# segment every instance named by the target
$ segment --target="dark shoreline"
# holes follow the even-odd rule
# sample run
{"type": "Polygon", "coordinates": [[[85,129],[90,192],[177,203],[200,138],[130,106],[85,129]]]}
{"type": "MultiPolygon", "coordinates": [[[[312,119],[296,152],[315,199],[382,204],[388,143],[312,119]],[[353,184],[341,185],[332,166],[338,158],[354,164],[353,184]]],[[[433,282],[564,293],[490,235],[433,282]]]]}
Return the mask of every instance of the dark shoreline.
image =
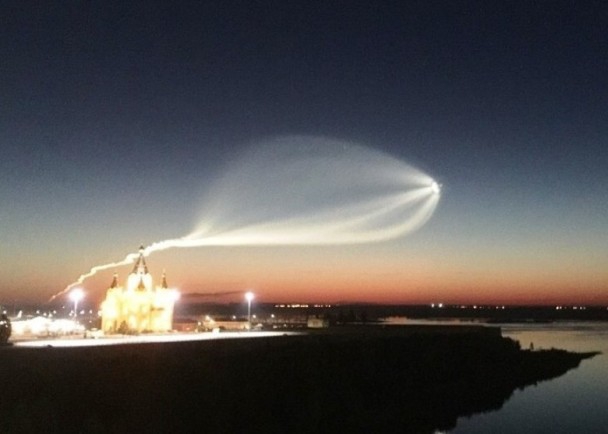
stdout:
{"type": "Polygon", "coordinates": [[[427,433],[453,428],[458,417],[500,408],[516,389],[562,375],[596,353],[577,354],[559,350],[535,351],[521,350],[517,342],[502,337],[498,328],[470,326],[393,326],[389,327],[342,327],[301,336],[80,348],[0,348],[0,432],[188,432],[195,429],[213,432],[398,432],[427,433]]]}

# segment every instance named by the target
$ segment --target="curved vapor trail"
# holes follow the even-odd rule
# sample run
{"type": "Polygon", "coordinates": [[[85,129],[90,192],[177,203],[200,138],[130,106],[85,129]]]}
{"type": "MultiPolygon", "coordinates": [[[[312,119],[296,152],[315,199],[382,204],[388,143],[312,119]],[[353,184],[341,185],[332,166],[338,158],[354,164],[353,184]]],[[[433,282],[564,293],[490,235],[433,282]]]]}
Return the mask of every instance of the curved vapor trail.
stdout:
{"type": "MultiPolygon", "coordinates": [[[[172,248],[186,248],[209,246],[299,245],[330,245],[364,243],[383,241],[407,234],[419,228],[432,216],[440,197],[439,186],[432,178],[402,161],[375,150],[341,141],[307,137],[286,137],[261,144],[242,156],[209,191],[205,203],[205,213],[195,231],[183,237],[156,242],[143,249],[143,255],[172,248]]],[[[53,300],[100,271],[133,263],[139,253],[130,253],[121,261],[96,266],[50,299],[53,300]]]]}

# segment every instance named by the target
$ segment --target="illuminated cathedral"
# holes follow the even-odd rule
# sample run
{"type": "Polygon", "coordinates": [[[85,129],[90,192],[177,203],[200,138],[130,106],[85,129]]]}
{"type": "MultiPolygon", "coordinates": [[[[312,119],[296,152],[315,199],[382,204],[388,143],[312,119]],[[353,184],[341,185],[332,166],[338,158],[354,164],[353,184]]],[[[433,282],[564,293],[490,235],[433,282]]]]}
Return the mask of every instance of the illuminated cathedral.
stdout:
{"type": "Polygon", "coordinates": [[[140,249],[140,255],[127,279],[125,287],[119,286],[116,273],[101,306],[102,330],[106,333],[127,333],[160,332],[170,331],[172,327],[174,303],[180,295],[177,291],[168,288],[165,275],[163,271],[161,286],[154,287],[152,277],[149,272],[144,256],[144,250],[143,245],[140,249]]]}

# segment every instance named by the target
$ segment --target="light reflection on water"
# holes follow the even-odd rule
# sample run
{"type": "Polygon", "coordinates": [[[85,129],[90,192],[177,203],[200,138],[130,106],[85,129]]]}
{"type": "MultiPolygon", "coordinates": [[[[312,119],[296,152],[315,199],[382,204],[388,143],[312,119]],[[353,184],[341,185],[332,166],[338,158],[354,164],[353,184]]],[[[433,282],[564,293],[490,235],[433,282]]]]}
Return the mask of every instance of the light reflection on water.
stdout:
{"type": "Polygon", "coordinates": [[[461,418],[452,433],[572,433],[576,432],[593,433],[601,433],[608,432],[608,413],[606,409],[606,397],[608,397],[608,323],[580,323],[572,322],[553,324],[514,324],[502,325],[503,335],[518,340],[523,348],[529,348],[532,341],[535,349],[557,348],[581,352],[600,351],[604,354],[582,361],[579,367],[558,378],[516,391],[499,411],[475,415],[470,418],[461,418]]]}

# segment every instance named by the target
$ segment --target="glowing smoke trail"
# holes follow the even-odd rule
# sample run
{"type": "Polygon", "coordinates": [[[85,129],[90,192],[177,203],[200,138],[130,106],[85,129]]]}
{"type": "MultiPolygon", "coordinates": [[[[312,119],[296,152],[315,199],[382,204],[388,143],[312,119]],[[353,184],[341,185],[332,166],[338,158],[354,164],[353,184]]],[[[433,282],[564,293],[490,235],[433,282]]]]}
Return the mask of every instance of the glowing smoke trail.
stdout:
{"type": "MultiPolygon", "coordinates": [[[[280,138],[253,147],[225,171],[224,175],[207,194],[203,216],[200,223],[190,235],[154,243],[144,249],[143,254],[147,256],[154,252],[179,247],[277,245],[327,245],[365,243],[388,240],[411,232],[422,226],[432,215],[439,201],[440,186],[429,176],[397,159],[375,150],[345,142],[319,138],[298,136],[280,138]]],[[[122,261],[96,266],[50,299],[63,294],[98,272],[133,263],[139,254],[133,253],[126,256],[122,261]]]]}

